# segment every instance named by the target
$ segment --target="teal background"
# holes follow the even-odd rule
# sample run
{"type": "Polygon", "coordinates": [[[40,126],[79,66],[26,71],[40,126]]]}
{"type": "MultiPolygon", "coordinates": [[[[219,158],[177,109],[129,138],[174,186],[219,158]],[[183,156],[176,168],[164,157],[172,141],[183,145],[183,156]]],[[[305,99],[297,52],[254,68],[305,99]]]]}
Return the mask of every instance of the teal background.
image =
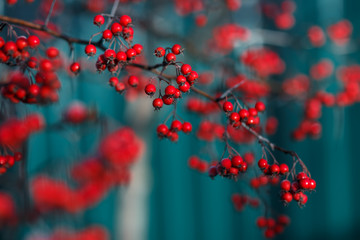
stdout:
{"type": "MultiPolygon", "coordinates": [[[[156,125],[164,119],[167,111],[156,112],[147,123],[133,124],[136,117],[136,108],[151,107],[151,100],[147,99],[141,103],[132,103],[125,107],[123,96],[117,94],[106,84],[108,75],[93,76],[89,73],[83,73],[78,78],[71,79],[65,74],[60,75],[63,84],[61,101],[49,107],[40,108],[34,107],[30,111],[43,111],[49,124],[60,120],[60,112],[69,102],[69,98],[78,99],[90,104],[95,104],[101,112],[111,116],[114,124],[132,125],[148,144],[147,148],[151,157],[147,159],[151,174],[150,194],[147,203],[148,213],[145,215],[148,219],[146,239],[162,240],[229,239],[262,239],[262,233],[255,225],[255,218],[263,213],[263,209],[254,210],[249,208],[240,213],[235,211],[230,200],[232,193],[242,191],[247,192],[248,188],[242,183],[218,178],[214,181],[188,168],[187,163],[188,157],[203,148],[205,143],[197,141],[194,135],[181,135],[177,144],[158,140],[155,133],[156,125]]],[[[292,223],[278,239],[358,239],[360,207],[358,203],[359,195],[359,184],[358,173],[360,166],[358,159],[359,113],[359,105],[344,108],[324,108],[321,120],[323,127],[323,134],[321,140],[306,140],[300,143],[294,143],[289,138],[291,130],[297,126],[302,116],[302,105],[293,102],[285,103],[280,99],[270,100],[270,112],[279,118],[281,130],[271,139],[279,145],[297,151],[305,162],[317,182],[317,191],[309,195],[309,201],[303,209],[298,208],[294,202],[288,207],[282,207],[277,194],[277,189],[272,190],[271,204],[275,209],[290,215],[292,223]]],[[[67,133],[78,129],[68,129],[65,133],[47,132],[36,135],[29,143],[29,163],[27,167],[30,177],[39,172],[48,172],[62,179],[69,179],[69,166],[81,157],[96,152],[96,141],[100,135],[100,128],[91,126],[89,131],[80,141],[69,141],[67,133]]],[[[360,23],[357,16],[360,2],[353,0],[312,0],[297,1],[295,16],[297,21],[295,28],[288,33],[300,37],[311,24],[326,26],[344,18],[349,19],[354,25],[354,40],[358,40],[360,23]]],[[[25,225],[10,237],[8,230],[1,231],[3,239],[21,239],[25,232],[34,229],[48,230],[59,224],[80,228],[92,223],[104,224],[113,236],[118,229],[115,213],[118,203],[118,192],[114,189],[99,205],[87,211],[84,215],[70,216],[46,217],[43,222],[25,225]]],[[[310,66],[323,57],[331,58],[337,66],[358,62],[358,51],[347,54],[334,53],[334,47],[329,41],[323,49],[291,49],[277,48],[287,65],[296,71],[284,74],[307,73],[310,66]]],[[[131,9],[135,16],[140,14],[147,8],[167,17],[170,24],[176,24],[176,32],[184,37],[192,28],[193,17],[181,18],[175,15],[172,4],[165,1],[148,1],[131,9]]],[[[65,33],[85,39],[97,30],[91,25],[92,14],[81,14],[67,16],[65,33]]],[[[169,46],[174,43],[174,39],[148,34],[142,30],[135,30],[136,40],[143,44],[147,50],[159,46],[169,46]]],[[[35,14],[23,7],[17,9],[4,7],[4,14],[32,20],[35,14]]],[[[255,14],[253,7],[244,3],[244,7],[232,17],[237,20],[247,21],[244,15],[259,20],[248,12],[255,14]]],[[[179,113],[183,118],[194,123],[195,129],[199,122],[198,116],[187,113],[182,106],[179,113]]],[[[199,69],[206,69],[210,66],[201,64],[185,54],[185,59],[199,69]]],[[[336,90],[336,80],[334,76],[329,80],[331,92],[336,90]]],[[[261,24],[268,29],[273,29],[272,24],[263,19],[261,24]]],[[[76,56],[83,56],[83,46],[77,46],[76,56]]],[[[60,41],[55,44],[67,51],[66,43],[60,41]]],[[[150,50],[146,54],[150,63],[153,59],[150,50]]],[[[66,11],[75,13],[80,5],[66,11]]],[[[248,150],[249,146],[239,146],[240,151],[248,150]]],[[[18,169],[12,169],[12,175],[16,178],[18,169]]],[[[19,113],[24,114],[23,106],[19,106],[19,113]]],[[[250,20],[243,25],[255,25],[250,20]]],[[[257,154],[262,150],[256,145],[257,154]]],[[[14,193],[20,198],[20,193],[14,193]]]]}

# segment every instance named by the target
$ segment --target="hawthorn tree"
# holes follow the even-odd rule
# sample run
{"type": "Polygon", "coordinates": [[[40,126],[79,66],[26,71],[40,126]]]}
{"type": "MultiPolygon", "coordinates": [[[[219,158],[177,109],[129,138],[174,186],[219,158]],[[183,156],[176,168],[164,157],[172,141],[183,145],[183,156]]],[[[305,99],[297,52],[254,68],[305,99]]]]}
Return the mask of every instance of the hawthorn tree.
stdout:
{"type": "MultiPolygon", "coordinates": [[[[6,9],[10,10],[25,5],[39,10],[27,20],[20,16],[0,15],[1,108],[0,143],[0,169],[2,184],[6,185],[9,179],[17,179],[20,183],[17,190],[8,188],[0,193],[0,220],[3,228],[14,229],[22,224],[60,213],[70,215],[81,213],[98,204],[110,190],[118,186],[126,186],[130,180],[131,168],[144,151],[146,144],[131,127],[109,127],[113,122],[103,110],[76,100],[63,110],[61,119],[50,123],[36,111],[60,101],[63,96],[75,100],[75,95],[62,94],[63,78],[71,77],[74,83],[83,72],[100,73],[92,78],[100,87],[113,89],[112,94],[121,94],[125,102],[136,100],[148,108],[153,108],[155,115],[164,114],[156,129],[147,129],[157,135],[160,141],[176,142],[186,134],[190,134],[194,140],[208,142],[206,158],[196,153],[184,160],[184,164],[216,181],[220,178],[246,183],[249,187],[240,193],[234,193],[231,197],[235,210],[241,211],[246,207],[265,209],[254,222],[267,239],[282,233],[291,220],[284,214],[277,214],[267,202],[270,187],[275,188],[282,205],[297,204],[301,209],[308,201],[309,194],[316,189],[316,183],[298,152],[277,145],[268,138],[278,130],[278,120],[270,114],[268,103],[279,100],[283,102],[296,102],[303,107],[303,117],[289,137],[296,141],[321,137],[321,112],[323,107],[344,107],[359,101],[360,68],[356,65],[337,68],[337,77],[341,85],[335,93],[328,92],[326,80],[334,74],[334,65],[330,59],[319,59],[306,74],[297,72],[283,60],[276,46],[292,48],[320,48],[329,43],[342,49],[351,41],[352,25],[348,20],[340,20],[324,29],[315,25],[302,26],[295,21],[296,4],[292,1],[263,1],[247,4],[239,0],[210,1],[200,0],[149,1],[105,0],[66,1],[62,0],[6,0],[6,9]],[[80,156],[64,170],[71,173],[68,181],[43,173],[29,178],[27,174],[28,151],[40,151],[28,148],[28,142],[31,135],[41,131],[61,133],[77,128],[77,137],[96,127],[100,128],[101,140],[96,148],[80,156]],[[87,39],[67,32],[64,17],[73,12],[86,14],[88,21],[97,27],[89,28],[87,39]],[[176,23],[160,17],[162,4],[172,7],[179,16],[186,18],[190,29],[176,30],[176,23]],[[262,16],[263,21],[250,23],[237,14],[244,7],[256,17],[262,16]],[[143,38],[136,37],[137,31],[149,35],[156,47],[149,49],[143,38]],[[182,107],[198,117],[194,124],[179,112],[182,107]],[[289,33],[289,29],[298,28],[304,30],[299,36],[289,33]],[[243,145],[253,145],[253,152],[243,145]],[[66,43],[66,47],[56,47],[61,43],[66,43]],[[264,29],[268,24],[273,30],[264,29]]],[[[45,239],[111,239],[105,227],[94,225],[78,231],[59,228],[48,234],[45,239]]],[[[30,234],[28,239],[39,239],[30,234]]]]}

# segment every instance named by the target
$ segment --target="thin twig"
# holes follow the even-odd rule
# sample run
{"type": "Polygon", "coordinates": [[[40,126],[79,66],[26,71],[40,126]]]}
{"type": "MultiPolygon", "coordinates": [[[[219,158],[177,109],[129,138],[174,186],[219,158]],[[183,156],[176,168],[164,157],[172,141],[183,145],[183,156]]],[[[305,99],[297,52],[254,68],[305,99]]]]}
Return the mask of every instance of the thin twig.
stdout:
{"type": "Polygon", "coordinates": [[[50,20],[53,10],[54,6],[55,6],[56,0],[53,0],[48,14],[46,19],[44,23],[44,27],[47,28],[48,23],[50,20]]]}

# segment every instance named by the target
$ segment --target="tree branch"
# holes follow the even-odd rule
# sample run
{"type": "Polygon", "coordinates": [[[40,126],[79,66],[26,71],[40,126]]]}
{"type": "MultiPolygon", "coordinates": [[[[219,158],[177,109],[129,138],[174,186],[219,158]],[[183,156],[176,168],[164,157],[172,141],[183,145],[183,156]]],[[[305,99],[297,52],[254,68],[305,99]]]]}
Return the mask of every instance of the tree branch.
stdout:
{"type": "MultiPolygon", "coordinates": [[[[86,45],[88,45],[90,41],[71,37],[67,35],[53,30],[48,28],[43,25],[34,23],[20,19],[6,16],[0,15],[0,21],[1,21],[19,26],[25,27],[31,29],[40,31],[48,34],[57,38],[63,39],[63,40],[67,41],[69,45],[73,44],[74,43],[86,45]]],[[[93,44],[103,50],[107,49],[102,45],[102,43],[101,42],[95,42],[93,44]]]]}
{"type": "MultiPolygon", "coordinates": [[[[67,35],[58,32],[47,28],[46,26],[38,24],[15,18],[0,15],[0,21],[6,22],[12,24],[44,32],[57,38],[67,41],[70,46],[74,43],[86,45],[89,44],[89,41],[71,37],[67,35]]],[[[295,151],[285,149],[273,143],[268,139],[258,133],[244,123],[241,125],[246,129],[253,135],[261,142],[266,143],[273,150],[277,150],[294,157],[298,160],[304,171],[311,177],[310,173],[303,162],[295,151]]],[[[164,78],[170,79],[176,79],[176,76],[172,75],[163,74],[156,69],[166,66],[166,63],[162,63],[153,65],[144,65],[136,63],[131,63],[127,65],[129,66],[136,67],[153,73],[164,78]]],[[[221,109],[219,102],[229,94],[236,88],[240,86],[243,82],[239,83],[222,94],[220,98],[216,98],[201,90],[197,88],[192,86],[191,89],[196,93],[203,96],[211,101],[216,102],[221,109]]],[[[103,50],[107,49],[102,45],[102,41],[98,41],[93,44],[103,50]]],[[[117,8],[117,4],[114,4],[113,9],[117,8]]]]}

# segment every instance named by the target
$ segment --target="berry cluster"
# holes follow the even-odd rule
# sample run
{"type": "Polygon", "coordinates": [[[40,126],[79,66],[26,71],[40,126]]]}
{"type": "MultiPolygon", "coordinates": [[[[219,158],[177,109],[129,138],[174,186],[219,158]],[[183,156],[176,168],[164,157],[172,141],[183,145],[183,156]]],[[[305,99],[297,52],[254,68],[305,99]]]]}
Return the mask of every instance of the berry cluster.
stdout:
{"type": "Polygon", "coordinates": [[[257,218],[256,223],[257,226],[261,229],[265,229],[264,234],[265,238],[272,238],[276,236],[277,234],[281,234],[284,230],[284,228],[290,224],[290,219],[288,216],[284,215],[279,215],[276,220],[273,218],[267,218],[263,216],[257,218]]]}
{"type": "Polygon", "coordinates": [[[193,112],[199,114],[205,115],[209,115],[215,113],[219,111],[218,105],[212,101],[206,101],[196,97],[189,97],[187,100],[186,106],[188,111],[193,112]]]}
{"type": "Polygon", "coordinates": [[[322,80],[332,75],[334,67],[332,62],[330,60],[326,59],[322,59],[322,60],[312,66],[310,70],[310,75],[313,79],[318,80],[322,80]]]}
{"type": "Polygon", "coordinates": [[[247,172],[248,165],[246,161],[244,161],[242,157],[238,155],[236,155],[231,157],[222,159],[217,165],[214,165],[209,168],[208,173],[209,175],[212,179],[218,175],[228,178],[233,179],[237,179],[238,176],[240,172],[243,173],[247,172]]]}
{"type": "Polygon", "coordinates": [[[227,114],[231,125],[236,128],[241,126],[242,122],[246,123],[248,126],[253,127],[260,124],[260,118],[258,117],[258,113],[260,112],[264,112],[266,108],[264,103],[260,101],[255,103],[255,107],[246,109],[241,107],[238,103],[237,103],[241,108],[239,112],[234,111],[234,105],[229,101],[225,101],[223,104],[223,111],[227,114]]]}
{"type": "Polygon", "coordinates": [[[81,212],[90,207],[98,203],[109,191],[112,187],[124,185],[128,183],[130,178],[129,168],[137,159],[142,151],[143,145],[142,141],[138,138],[132,130],[124,127],[110,134],[103,139],[99,148],[99,154],[95,157],[87,159],[73,166],[71,174],[78,187],[74,190],[67,182],[60,180],[56,180],[44,175],[40,175],[34,178],[31,183],[31,190],[35,207],[39,212],[46,212],[56,210],[62,210],[71,213],[76,213],[81,212]]]}
{"type": "Polygon", "coordinates": [[[187,134],[188,132],[189,134],[192,130],[192,124],[189,122],[185,122],[181,123],[181,121],[177,120],[173,120],[171,124],[170,128],[164,124],[162,124],[158,125],[157,130],[157,134],[160,139],[165,138],[169,139],[170,141],[175,142],[178,140],[179,136],[178,137],[178,132],[181,131],[187,134]]]}
{"type": "Polygon", "coordinates": [[[283,163],[279,165],[276,163],[269,165],[267,160],[263,159],[261,159],[258,161],[258,165],[265,175],[277,176],[281,174],[282,175],[286,175],[289,173],[289,169],[288,165],[283,163]]]}
{"type": "Polygon", "coordinates": [[[92,109],[90,109],[80,101],[73,101],[65,110],[63,114],[63,121],[72,124],[81,124],[87,121],[94,120],[97,116],[97,112],[92,109]]]}
{"type": "Polygon", "coordinates": [[[17,37],[16,42],[10,41],[5,42],[1,36],[0,39],[0,62],[12,66],[18,66],[22,71],[13,71],[8,74],[7,79],[4,85],[1,89],[1,93],[4,97],[9,99],[14,103],[22,102],[31,104],[38,103],[43,104],[58,101],[58,95],[57,90],[61,87],[61,83],[58,79],[55,71],[61,66],[61,62],[59,58],[59,50],[54,47],[49,47],[46,51],[46,58],[35,55],[38,53],[37,49],[40,44],[40,40],[36,35],[31,35],[27,37],[23,36],[17,37]],[[23,74],[27,71],[28,75],[23,74]]]}
{"type": "Polygon", "coordinates": [[[4,149],[4,151],[17,149],[21,147],[23,143],[27,140],[29,136],[35,132],[40,131],[44,126],[44,120],[42,116],[37,114],[31,114],[27,116],[23,120],[17,119],[10,119],[4,122],[0,126],[0,147],[4,149]]]}
{"type": "Polygon", "coordinates": [[[235,76],[227,78],[226,81],[226,85],[228,88],[232,88],[237,85],[239,86],[235,89],[244,95],[244,97],[251,99],[252,98],[256,99],[261,98],[268,96],[271,90],[270,85],[264,81],[251,80],[246,77],[245,75],[241,74],[235,76]]]}
{"type": "MultiPolygon", "coordinates": [[[[107,24],[106,29],[93,35],[94,36],[102,34],[101,42],[109,43],[103,54],[99,55],[96,62],[96,69],[100,72],[107,70],[113,75],[109,80],[109,85],[115,88],[117,92],[122,93],[125,89],[125,84],[116,77],[121,70],[135,60],[136,57],[140,55],[143,50],[143,46],[140,44],[132,44],[134,32],[132,25],[132,19],[127,14],[120,17],[111,18],[111,25],[107,24]]],[[[97,51],[96,44],[91,44],[92,38],[91,38],[88,45],[85,48],[85,53],[90,57],[96,55],[97,51]]],[[[102,15],[95,15],[93,23],[99,27],[105,24],[105,17],[102,15]]],[[[138,80],[136,76],[129,76],[128,82],[131,87],[137,87],[138,83],[138,80]]]]}
{"type": "Polygon", "coordinates": [[[157,110],[162,108],[164,104],[166,105],[170,105],[175,103],[175,99],[181,98],[182,93],[186,93],[190,91],[190,86],[194,85],[199,76],[197,72],[192,70],[191,65],[187,64],[183,64],[181,65],[176,62],[176,56],[183,52],[183,48],[179,44],[175,44],[170,48],[165,49],[161,47],[156,48],[154,54],[157,57],[163,57],[163,69],[161,73],[170,65],[174,65],[176,68],[176,79],[177,87],[172,85],[160,75],[158,76],[159,80],[159,90],[153,83],[149,83],[145,88],[145,93],[150,96],[153,96],[157,90],[159,91],[158,97],[153,100],[153,107],[157,110]],[[161,80],[168,84],[165,88],[163,96],[161,93],[161,80]]]}
{"type": "Polygon", "coordinates": [[[243,195],[238,193],[236,193],[232,195],[231,199],[236,210],[238,211],[242,211],[245,207],[246,205],[250,205],[251,207],[255,208],[259,207],[260,203],[259,199],[257,198],[253,198],[247,195],[243,195]]]}
{"type": "Polygon", "coordinates": [[[311,26],[308,30],[307,35],[309,39],[309,40],[313,47],[320,47],[324,45],[326,40],[324,31],[323,31],[321,27],[314,25],[315,26],[311,26]]]}
{"type": "Polygon", "coordinates": [[[198,128],[198,130],[196,134],[199,139],[207,141],[213,141],[216,139],[222,139],[224,134],[225,130],[224,126],[221,124],[212,122],[207,120],[203,120],[200,124],[198,128]]]}
{"type": "Polygon", "coordinates": [[[280,3],[282,4],[270,3],[266,3],[262,5],[262,9],[265,16],[273,20],[275,25],[278,29],[285,30],[292,28],[295,24],[295,19],[293,15],[295,11],[296,7],[295,2],[290,0],[285,0],[280,3]]]}
{"type": "Polygon", "coordinates": [[[244,65],[249,67],[255,71],[259,77],[267,77],[274,74],[280,74],[284,72],[285,68],[285,64],[282,60],[277,53],[267,48],[250,48],[242,53],[241,60],[244,65]]]}
{"type": "Polygon", "coordinates": [[[5,155],[1,156],[0,154],[0,175],[5,173],[6,172],[8,168],[12,167],[14,165],[15,161],[20,161],[22,158],[22,154],[19,152],[14,152],[13,155],[5,155]]]}
{"type": "Polygon", "coordinates": [[[209,166],[208,162],[200,159],[199,157],[195,156],[191,156],[188,160],[188,164],[191,169],[194,169],[200,172],[200,173],[204,173],[208,171],[209,166]]]}
{"type": "Polygon", "coordinates": [[[250,36],[250,31],[246,28],[237,24],[233,23],[231,24],[227,24],[215,27],[213,30],[213,34],[212,39],[210,39],[210,43],[211,48],[215,53],[226,54],[230,53],[234,48],[237,41],[241,41],[244,42],[248,40],[250,36]]]}
{"type": "Polygon", "coordinates": [[[17,213],[14,199],[13,198],[11,195],[5,192],[0,192],[0,222],[1,226],[11,226],[16,224],[17,222],[17,213]]]}
{"type": "Polygon", "coordinates": [[[280,186],[282,191],[281,196],[281,198],[285,204],[289,204],[293,199],[299,203],[299,207],[305,205],[308,200],[308,196],[303,192],[306,191],[311,191],[315,190],[316,186],[316,184],[315,180],[308,177],[306,173],[302,172],[301,172],[296,175],[296,180],[292,182],[286,179],[281,182],[280,186]]]}
{"type": "Polygon", "coordinates": [[[260,175],[262,176],[252,178],[250,181],[250,186],[255,189],[259,188],[260,187],[265,186],[269,184],[276,185],[278,184],[280,180],[279,176],[265,175],[260,175]]]}

